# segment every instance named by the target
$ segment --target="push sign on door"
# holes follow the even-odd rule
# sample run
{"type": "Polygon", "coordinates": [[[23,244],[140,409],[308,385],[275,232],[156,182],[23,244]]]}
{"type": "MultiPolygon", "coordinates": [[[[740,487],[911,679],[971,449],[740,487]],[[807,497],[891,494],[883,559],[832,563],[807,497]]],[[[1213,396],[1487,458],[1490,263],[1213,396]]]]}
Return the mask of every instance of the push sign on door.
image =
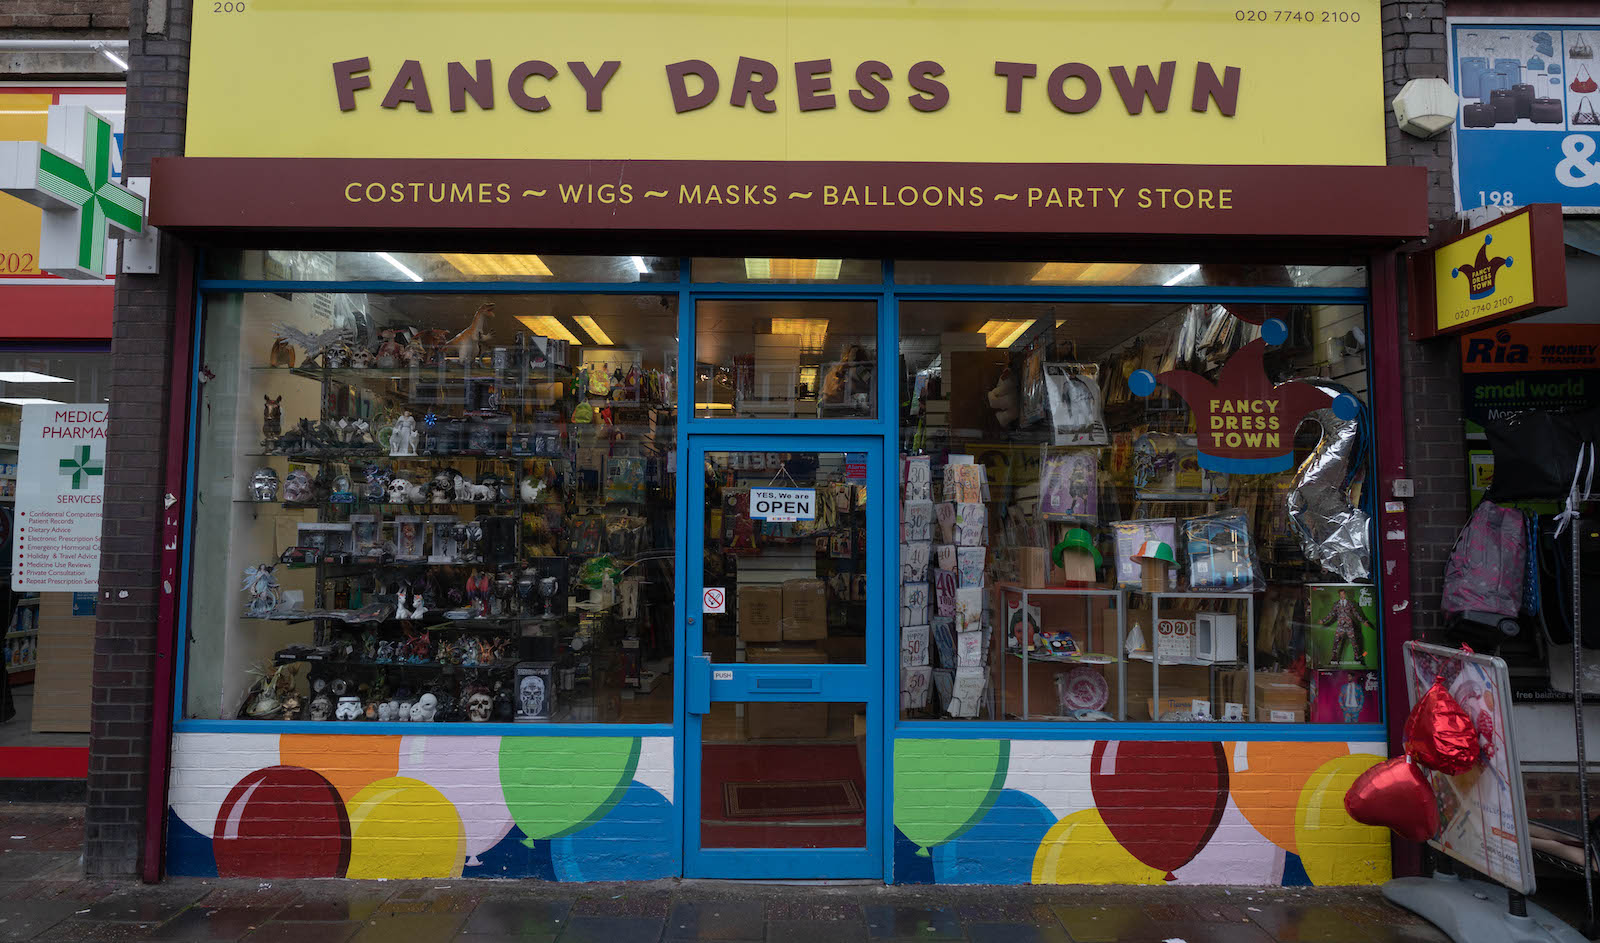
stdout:
{"type": "Polygon", "coordinates": [[[814,520],[816,516],[816,494],[815,489],[752,488],[750,496],[751,515],[753,519],[777,523],[814,520]]]}

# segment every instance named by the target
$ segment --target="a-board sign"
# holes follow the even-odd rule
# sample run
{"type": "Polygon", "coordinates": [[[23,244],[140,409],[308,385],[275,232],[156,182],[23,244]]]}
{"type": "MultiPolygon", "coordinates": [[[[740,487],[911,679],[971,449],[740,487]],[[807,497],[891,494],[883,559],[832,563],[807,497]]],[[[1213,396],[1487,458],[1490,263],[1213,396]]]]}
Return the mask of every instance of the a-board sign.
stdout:
{"type": "Polygon", "coordinates": [[[752,488],[750,495],[751,518],[775,523],[814,520],[816,516],[816,489],[782,488],[752,488]]]}

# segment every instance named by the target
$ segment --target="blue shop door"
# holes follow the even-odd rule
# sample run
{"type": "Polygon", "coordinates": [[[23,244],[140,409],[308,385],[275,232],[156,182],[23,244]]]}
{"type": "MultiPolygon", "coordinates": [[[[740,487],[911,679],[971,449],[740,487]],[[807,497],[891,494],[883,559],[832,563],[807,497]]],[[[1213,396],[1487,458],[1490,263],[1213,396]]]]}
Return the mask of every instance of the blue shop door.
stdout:
{"type": "Polygon", "coordinates": [[[882,878],[885,797],[879,734],[885,724],[883,631],[887,568],[897,557],[886,536],[885,496],[878,492],[884,462],[881,439],[837,436],[692,435],[687,468],[688,532],[687,692],[684,795],[686,874],[711,878],[882,878]]]}

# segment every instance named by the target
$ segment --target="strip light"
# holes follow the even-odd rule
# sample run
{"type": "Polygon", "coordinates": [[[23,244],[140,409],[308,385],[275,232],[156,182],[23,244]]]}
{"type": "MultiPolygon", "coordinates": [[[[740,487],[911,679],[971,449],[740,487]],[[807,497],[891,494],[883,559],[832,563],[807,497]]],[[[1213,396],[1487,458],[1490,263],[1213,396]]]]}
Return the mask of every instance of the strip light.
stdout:
{"type": "Polygon", "coordinates": [[[569,344],[581,346],[582,342],[556,318],[548,315],[542,316],[517,316],[517,320],[525,326],[541,335],[567,341],[569,344]]]}
{"type": "Polygon", "coordinates": [[[590,315],[577,315],[573,319],[588,335],[595,345],[606,346],[611,346],[614,342],[590,315]]]}
{"type": "Polygon", "coordinates": [[[22,406],[29,405],[62,405],[62,401],[50,399],[30,397],[0,397],[0,403],[22,406]]]}
{"type": "Polygon", "coordinates": [[[0,371],[0,382],[23,383],[70,383],[75,381],[71,379],[30,371],[0,371]]]}
{"type": "Polygon", "coordinates": [[[379,252],[375,254],[414,282],[423,282],[423,277],[402,263],[392,255],[386,252],[379,252]]]}
{"type": "Polygon", "coordinates": [[[1199,271],[1199,264],[1191,264],[1174,276],[1163,283],[1164,287],[1172,287],[1186,280],[1199,271]]]}
{"type": "Polygon", "coordinates": [[[650,270],[643,258],[639,256],[632,256],[631,259],[636,269],[638,274],[642,275],[649,274],[650,270]]]}
{"type": "Polygon", "coordinates": [[[444,253],[441,258],[464,275],[502,277],[518,276],[553,277],[553,273],[546,263],[537,255],[444,253]]]}
{"type": "Polygon", "coordinates": [[[1025,334],[1037,322],[1034,320],[992,319],[987,321],[977,330],[985,336],[987,348],[1008,348],[1025,334]]]}
{"type": "Polygon", "coordinates": [[[843,260],[834,259],[745,258],[746,278],[753,280],[838,280],[843,260]]]}

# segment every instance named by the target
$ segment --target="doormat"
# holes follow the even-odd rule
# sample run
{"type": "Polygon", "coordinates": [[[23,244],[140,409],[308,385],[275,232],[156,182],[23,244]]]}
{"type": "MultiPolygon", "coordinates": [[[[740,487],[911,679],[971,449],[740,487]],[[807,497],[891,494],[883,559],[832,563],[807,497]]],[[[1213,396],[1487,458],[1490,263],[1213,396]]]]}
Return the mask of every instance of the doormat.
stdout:
{"type": "Polygon", "coordinates": [[[725,813],[732,818],[782,818],[790,816],[856,814],[863,812],[864,806],[859,792],[854,782],[847,780],[822,780],[816,781],[758,782],[729,782],[724,784],[725,813]]]}

